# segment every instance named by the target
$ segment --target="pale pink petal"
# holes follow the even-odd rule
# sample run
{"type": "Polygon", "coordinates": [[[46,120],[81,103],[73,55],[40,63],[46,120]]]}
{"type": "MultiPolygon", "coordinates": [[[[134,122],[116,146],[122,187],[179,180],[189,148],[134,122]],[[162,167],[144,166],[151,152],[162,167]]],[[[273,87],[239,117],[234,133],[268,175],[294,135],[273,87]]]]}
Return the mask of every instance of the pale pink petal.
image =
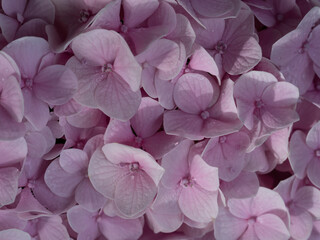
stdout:
{"type": "Polygon", "coordinates": [[[290,238],[290,234],[287,228],[283,222],[278,216],[271,214],[264,214],[266,215],[259,216],[256,221],[258,221],[254,224],[254,228],[258,238],[261,240],[286,240],[290,238]]]}
{"type": "Polygon", "coordinates": [[[261,115],[262,120],[265,125],[270,128],[274,128],[278,129],[282,128],[287,127],[291,124],[298,121],[299,117],[298,113],[294,110],[289,108],[278,108],[266,107],[266,109],[261,115]]]}
{"type": "Polygon", "coordinates": [[[194,140],[199,140],[203,139],[202,133],[201,133],[203,126],[203,120],[200,116],[191,114],[185,113],[179,110],[170,110],[172,111],[165,112],[164,115],[164,129],[167,134],[171,134],[183,137],[194,140]]]}
{"type": "Polygon", "coordinates": [[[245,232],[248,226],[247,225],[247,221],[235,217],[225,208],[220,207],[222,208],[218,210],[220,211],[219,212],[218,216],[214,222],[215,231],[214,232],[214,236],[218,239],[224,240],[237,239],[245,232]]]}
{"type": "Polygon", "coordinates": [[[84,106],[81,106],[84,108],[79,112],[77,113],[67,117],[67,121],[73,126],[79,128],[89,128],[97,126],[103,117],[104,116],[102,112],[100,110],[96,109],[88,108],[84,106]]]}
{"type": "Polygon", "coordinates": [[[99,228],[103,236],[104,236],[109,240],[133,239],[139,239],[143,232],[143,223],[140,218],[134,219],[124,219],[119,217],[115,217],[111,218],[105,215],[102,215],[101,219],[99,221],[99,228]]]}
{"type": "Polygon", "coordinates": [[[180,180],[185,177],[185,175],[189,173],[189,168],[188,157],[189,149],[192,143],[190,140],[185,140],[180,143],[172,150],[165,155],[162,159],[162,166],[165,170],[163,177],[161,181],[164,186],[168,188],[172,188],[174,189],[180,184],[180,180]]]}
{"type": "Polygon", "coordinates": [[[37,226],[39,230],[38,232],[40,239],[55,240],[64,240],[69,238],[69,236],[68,232],[66,228],[62,223],[62,220],[60,216],[54,216],[50,217],[45,217],[41,218],[41,219],[37,225],[37,226]]]}
{"type": "Polygon", "coordinates": [[[18,81],[14,76],[10,76],[10,77],[4,80],[1,85],[2,91],[1,89],[0,103],[10,114],[15,121],[20,122],[21,122],[24,114],[24,101],[20,86],[18,81]]]}
{"type": "Polygon", "coordinates": [[[194,52],[191,58],[188,66],[193,69],[210,73],[210,74],[218,77],[219,80],[219,70],[216,63],[213,58],[203,47],[199,46],[194,52]]]}
{"type": "Polygon", "coordinates": [[[320,174],[319,176],[320,164],[319,157],[314,157],[310,162],[307,168],[307,174],[310,180],[316,187],[320,188],[320,174]]]}
{"type": "Polygon", "coordinates": [[[314,63],[318,63],[319,66],[319,62],[320,58],[319,59],[320,50],[319,46],[317,43],[318,40],[320,36],[320,29],[319,27],[315,27],[309,37],[308,42],[308,47],[307,49],[310,57],[313,61],[314,63]]]}
{"type": "Polygon", "coordinates": [[[115,142],[124,144],[128,144],[134,141],[135,136],[132,131],[131,128],[130,121],[123,122],[115,119],[111,119],[107,127],[106,131],[104,135],[104,143],[110,143],[115,142]]]}
{"type": "Polygon", "coordinates": [[[310,186],[304,186],[298,190],[295,196],[294,201],[296,205],[306,210],[314,216],[314,217],[319,218],[320,214],[320,191],[314,187],[310,186]]]}
{"type": "Polygon", "coordinates": [[[182,139],[180,136],[167,135],[164,130],[156,133],[152,136],[143,140],[143,148],[152,155],[155,159],[159,159],[161,158],[178,144],[182,139]]]}
{"type": "Polygon", "coordinates": [[[161,126],[162,125],[163,113],[163,109],[158,102],[148,97],[143,97],[141,103],[137,112],[130,120],[131,125],[135,132],[138,136],[144,138],[152,136],[161,126]]]}
{"type": "Polygon", "coordinates": [[[307,135],[306,140],[307,145],[312,149],[316,150],[316,149],[320,148],[320,122],[319,122],[312,126],[312,127],[307,135]]]}
{"type": "MultiPolygon", "coordinates": [[[[161,178],[163,174],[164,170],[155,160],[150,154],[140,149],[116,143],[111,143],[103,146],[102,149],[103,152],[109,161],[120,166],[121,163],[134,163],[136,162],[140,164],[139,168],[150,176],[156,185],[158,185],[161,178]]],[[[124,166],[125,171],[129,171],[128,166],[124,166]]]]}
{"type": "Polygon", "coordinates": [[[74,73],[68,68],[64,66],[60,65],[52,65],[41,70],[34,79],[34,83],[33,90],[36,96],[51,105],[61,105],[68,102],[72,98],[76,91],[78,86],[78,82],[76,77],[74,73]]]}
{"type": "Polygon", "coordinates": [[[137,1],[133,0],[124,0],[122,6],[123,4],[124,16],[124,24],[129,27],[133,27],[137,26],[145,20],[154,13],[154,11],[158,8],[159,4],[160,3],[156,0],[149,1],[147,0],[141,0],[137,1]]]}
{"type": "Polygon", "coordinates": [[[0,231],[0,239],[3,240],[18,240],[16,239],[23,240],[31,240],[31,238],[29,234],[21,230],[12,228],[14,229],[9,229],[0,231]]]}
{"type": "Polygon", "coordinates": [[[107,63],[113,62],[117,55],[118,50],[121,46],[121,42],[120,37],[116,32],[100,29],[96,29],[98,30],[93,30],[89,32],[81,34],[72,41],[71,47],[75,55],[80,61],[84,59],[92,66],[103,66],[107,63]]]}
{"type": "Polygon", "coordinates": [[[194,178],[198,185],[199,185],[204,189],[208,191],[214,191],[218,190],[219,184],[218,172],[218,168],[209,165],[199,156],[201,155],[196,155],[192,160],[191,162],[190,171],[191,176],[194,178]]]}
{"type": "Polygon", "coordinates": [[[11,165],[18,163],[23,161],[27,155],[28,151],[28,149],[26,141],[24,138],[18,138],[18,139],[11,141],[0,141],[0,152],[1,158],[0,163],[0,167],[11,165]]]}
{"type": "Polygon", "coordinates": [[[201,1],[194,0],[190,0],[191,3],[196,12],[206,17],[211,17],[215,18],[220,17],[224,15],[230,11],[231,9],[235,8],[235,2],[237,2],[238,1],[229,0],[223,1],[225,0],[216,0],[213,2],[210,0],[199,0],[201,1]]]}
{"type": "MultiPolygon", "coordinates": [[[[155,79],[155,87],[159,103],[166,109],[173,109],[175,106],[175,104],[173,100],[173,96],[174,84],[170,81],[164,81],[159,79],[155,79]]],[[[151,96],[150,93],[149,96],[151,96]]]]}
{"type": "Polygon", "coordinates": [[[103,152],[99,149],[97,149],[92,156],[90,160],[88,171],[89,178],[94,188],[100,193],[106,197],[113,199],[117,181],[119,180],[121,176],[124,176],[125,172],[119,167],[113,164],[108,160],[106,158],[103,152]]]}
{"type": "Polygon", "coordinates": [[[233,199],[231,198],[228,202],[227,204],[229,208],[230,213],[238,218],[245,219],[245,220],[250,218],[252,214],[251,211],[251,203],[252,199],[251,198],[239,199],[233,199]]]}
{"type": "Polygon", "coordinates": [[[245,198],[254,196],[257,192],[259,187],[259,181],[256,174],[255,173],[245,172],[243,170],[237,178],[230,182],[221,182],[220,187],[224,194],[227,198],[245,198]]]}
{"type": "Polygon", "coordinates": [[[39,99],[35,96],[33,92],[28,89],[24,88],[23,90],[22,88],[24,98],[25,106],[25,117],[35,128],[39,130],[45,127],[50,117],[48,104],[39,99]]]}
{"type": "Polygon", "coordinates": [[[141,95],[140,90],[133,92],[130,88],[128,84],[118,75],[115,72],[109,75],[108,79],[101,82],[97,85],[95,92],[95,99],[100,110],[104,112],[107,116],[115,118],[120,120],[125,121],[131,118],[137,111],[141,101],[141,95]]]}
{"type": "Polygon", "coordinates": [[[196,184],[196,185],[183,188],[180,195],[179,200],[179,205],[183,213],[189,218],[195,221],[200,222],[209,222],[216,218],[218,214],[218,205],[217,200],[218,192],[210,192],[202,188],[196,184]]]}
{"type": "Polygon", "coordinates": [[[151,228],[155,233],[162,232],[172,232],[178,229],[182,225],[183,221],[183,215],[179,207],[178,202],[178,192],[174,189],[168,189],[160,185],[159,188],[158,193],[155,200],[152,205],[148,210],[146,214],[151,228]]]}
{"type": "Polygon", "coordinates": [[[188,73],[179,78],[175,86],[173,94],[175,102],[179,108],[181,110],[187,113],[196,114],[200,113],[208,108],[211,102],[212,102],[213,96],[217,94],[214,90],[215,90],[211,84],[208,78],[202,75],[193,73],[188,73]]]}
{"type": "Polygon", "coordinates": [[[15,19],[3,14],[0,14],[0,26],[2,34],[6,41],[9,42],[13,41],[15,37],[17,31],[19,27],[19,22],[15,19]]]}
{"type": "Polygon", "coordinates": [[[247,229],[246,230],[243,234],[239,239],[240,240],[254,240],[258,239],[254,229],[254,226],[252,225],[248,225],[247,229]]]}
{"type": "Polygon", "coordinates": [[[92,211],[97,211],[105,204],[106,200],[106,198],[101,194],[94,189],[89,179],[85,178],[78,186],[76,189],[75,194],[75,199],[77,203],[89,211],[94,212],[92,211]]]}
{"type": "Polygon", "coordinates": [[[27,3],[27,0],[3,0],[1,4],[3,9],[6,14],[10,16],[14,16],[18,13],[22,14],[23,13],[27,3]]]}
{"type": "Polygon", "coordinates": [[[60,165],[58,160],[54,160],[49,166],[46,171],[44,177],[46,183],[50,190],[57,195],[61,197],[68,197],[73,195],[76,188],[83,178],[82,174],[76,173],[71,174],[63,170],[63,169],[60,165]]]}
{"type": "Polygon", "coordinates": [[[61,150],[59,162],[64,171],[71,174],[79,172],[83,174],[88,165],[89,161],[87,154],[83,151],[79,149],[67,149],[62,151],[61,150]]]}
{"type": "Polygon", "coordinates": [[[49,46],[47,42],[43,38],[33,37],[27,37],[25,38],[21,38],[14,41],[7,45],[3,50],[14,59],[19,67],[22,74],[24,78],[33,78],[36,74],[38,70],[38,67],[43,56],[50,52],[49,46]]]}
{"type": "Polygon", "coordinates": [[[67,211],[67,215],[68,221],[72,229],[78,233],[78,238],[83,240],[86,239],[96,239],[100,234],[97,223],[96,222],[94,218],[95,217],[97,213],[93,212],[90,212],[78,205],[71,208],[67,211]]]}
{"type": "Polygon", "coordinates": [[[297,177],[301,179],[305,177],[308,163],[312,160],[313,156],[313,152],[307,145],[305,141],[305,134],[301,131],[297,130],[299,131],[295,131],[291,137],[289,144],[289,158],[290,164],[293,170],[297,177]]]}
{"type": "Polygon", "coordinates": [[[26,19],[30,19],[37,18],[45,20],[47,23],[52,24],[54,23],[55,15],[55,7],[53,3],[49,0],[31,0],[30,2],[29,0],[24,11],[24,16],[26,19]]]}
{"type": "Polygon", "coordinates": [[[150,206],[157,192],[157,188],[153,180],[147,173],[143,172],[139,172],[136,174],[131,174],[123,177],[117,182],[115,191],[114,200],[117,207],[120,211],[122,213],[127,217],[131,217],[144,210],[149,206],[150,206]]]}
{"type": "Polygon", "coordinates": [[[10,167],[6,168],[1,168],[0,171],[0,206],[6,205],[10,204],[14,202],[17,194],[18,192],[18,180],[19,174],[20,174],[18,169],[13,167],[10,167]]]}
{"type": "Polygon", "coordinates": [[[295,239],[307,239],[309,240],[310,235],[312,231],[313,225],[313,219],[311,215],[307,212],[302,211],[300,208],[296,208],[292,210],[290,210],[290,233],[292,238],[295,239]]]}
{"type": "Polygon", "coordinates": [[[255,38],[251,37],[239,37],[230,42],[223,56],[223,64],[225,71],[232,75],[237,75],[246,72],[254,67],[260,61],[262,57],[262,53],[261,48],[255,38]]]}
{"type": "Polygon", "coordinates": [[[287,209],[280,195],[276,192],[272,190],[262,187],[260,187],[256,195],[252,200],[251,205],[251,211],[253,215],[258,216],[269,212],[273,210],[277,210],[287,214],[287,209]]]}

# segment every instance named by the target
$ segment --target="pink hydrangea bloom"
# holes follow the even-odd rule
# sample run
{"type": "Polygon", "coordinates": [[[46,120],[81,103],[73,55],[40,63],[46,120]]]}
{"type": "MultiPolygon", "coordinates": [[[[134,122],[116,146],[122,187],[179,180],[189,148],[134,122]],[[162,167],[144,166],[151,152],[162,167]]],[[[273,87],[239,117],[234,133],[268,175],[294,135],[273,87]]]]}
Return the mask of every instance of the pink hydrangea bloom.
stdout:
{"type": "Polygon", "coordinates": [[[94,152],[90,160],[88,172],[90,180],[96,190],[106,197],[114,200],[116,206],[121,213],[129,218],[137,215],[138,214],[143,214],[147,207],[149,207],[153,200],[157,192],[157,187],[163,174],[164,170],[154,159],[151,155],[139,149],[116,143],[111,143],[105,145],[94,152]]]}

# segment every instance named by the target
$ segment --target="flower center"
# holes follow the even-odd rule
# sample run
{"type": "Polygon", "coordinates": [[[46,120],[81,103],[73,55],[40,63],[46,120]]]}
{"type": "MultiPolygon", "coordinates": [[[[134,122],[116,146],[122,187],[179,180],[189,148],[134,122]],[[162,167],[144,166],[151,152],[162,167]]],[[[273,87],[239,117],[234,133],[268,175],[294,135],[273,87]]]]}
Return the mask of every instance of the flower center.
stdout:
{"type": "Polygon", "coordinates": [[[320,149],[318,149],[315,151],[315,155],[319,158],[320,158],[320,149]]]}
{"type": "Polygon", "coordinates": [[[193,179],[189,176],[187,177],[186,177],[182,179],[181,178],[180,184],[181,186],[186,187],[191,187],[193,186],[195,182],[194,179],[193,179]]]}
{"type": "Polygon", "coordinates": [[[78,21],[81,23],[86,23],[92,15],[92,12],[89,10],[82,9],[80,12],[80,15],[78,21]]]}
{"type": "Polygon", "coordinates": [[[260,108],[264,106],[264,102],[263,104],[262,100],[259,99],[255,101],[255,106],[256,108],[260,108]]]}
{"type": "Polygon", "coordinates": [[[135,172],[139,170],[140,168],[140,166],[138,162],[134,162],[129,164],[129,169],[131,172],[135,172]]]}
{"type": "Polygon", "coordinates": [[[108,64],[104,64],[101,69],[102,72],[107,73],[111,72],[113,69],[113,65],[109,63],[108,64]]]}
{"type": "Polygon", "coordinates": [[[222,41],[219,41],[215,47],[216,51],[221,54],[223,54],[226,49],[227,49],[227,45],[222,41]]]}
{"type": "Polygon", "coordinates": [[[202,111],[200,115],[203,120],[207,120],[205,119],[209,118],[210,115],[208,111],[203,111],[203,113],[202,111]]]}
{"type": "Polygon", "coordinates": [[[253,216],[248,219],[248,224],[251,225],[255,223],[257,218],[256,216],[253,216]]]}
{"type": "Polygon", "coordinates": [[[142,138],[140,137],[135,137],[135,143],[137,143],[140,148],[142,144],[142,138]]]}

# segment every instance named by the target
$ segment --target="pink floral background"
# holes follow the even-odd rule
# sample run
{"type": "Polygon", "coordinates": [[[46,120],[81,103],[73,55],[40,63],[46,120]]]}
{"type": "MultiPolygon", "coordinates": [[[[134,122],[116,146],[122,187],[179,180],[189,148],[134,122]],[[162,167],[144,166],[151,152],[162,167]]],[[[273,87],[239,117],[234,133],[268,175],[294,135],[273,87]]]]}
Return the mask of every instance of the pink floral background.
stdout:
{"type": "Polygon", "coordinates": [[[320,240],[320,0],[0,0],[0,240],[214,240],[320,240]]]}

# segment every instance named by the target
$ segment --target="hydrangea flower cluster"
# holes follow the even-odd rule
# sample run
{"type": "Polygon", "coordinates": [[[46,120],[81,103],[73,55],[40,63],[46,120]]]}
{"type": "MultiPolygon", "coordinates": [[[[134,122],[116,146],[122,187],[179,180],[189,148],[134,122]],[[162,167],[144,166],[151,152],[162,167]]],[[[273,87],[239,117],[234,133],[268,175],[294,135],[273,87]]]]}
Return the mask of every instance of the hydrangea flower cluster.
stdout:
{"type": "Polygon", "coordinates": [[[320,0],[32,0],[0,0],[0,240],[148,240],[152,239],[201,240],[320,240],[320,0]]]}

